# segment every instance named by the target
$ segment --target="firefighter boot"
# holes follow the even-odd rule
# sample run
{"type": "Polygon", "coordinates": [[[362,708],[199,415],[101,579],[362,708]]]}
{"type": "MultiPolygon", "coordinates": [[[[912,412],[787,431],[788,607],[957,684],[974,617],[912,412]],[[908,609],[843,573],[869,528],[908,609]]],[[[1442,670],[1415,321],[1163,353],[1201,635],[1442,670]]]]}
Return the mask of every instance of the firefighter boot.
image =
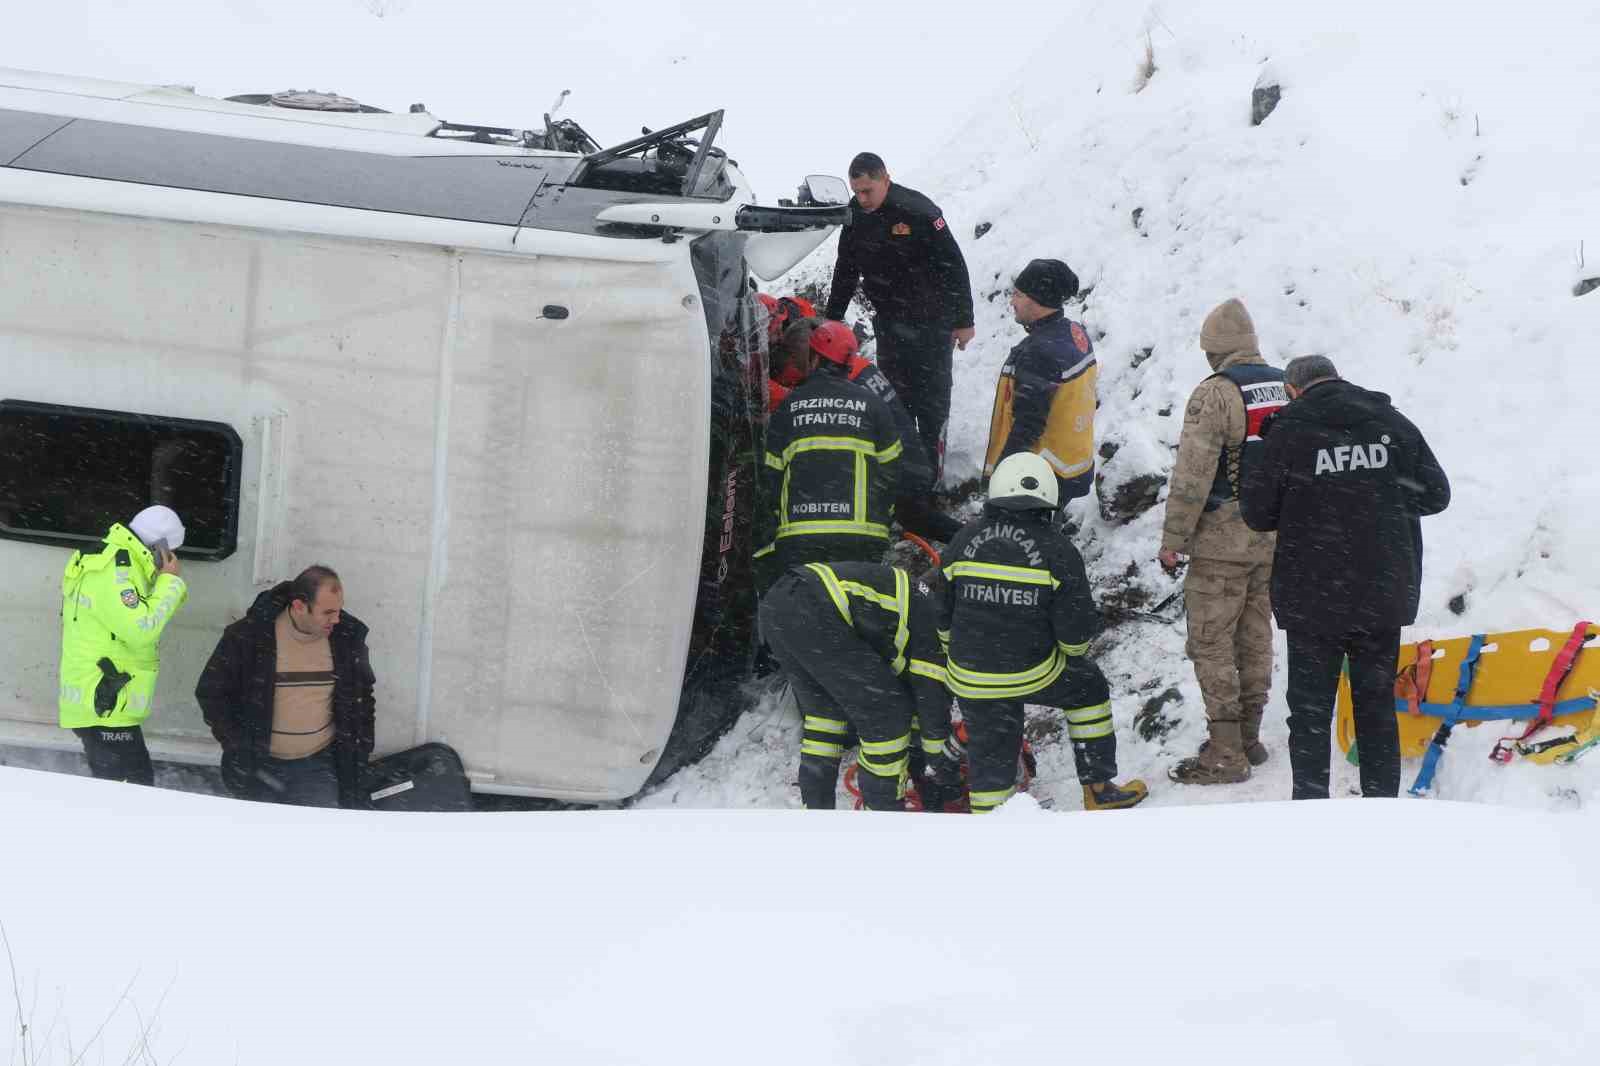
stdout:
{"type": "Polygon", "coordinates": [[[1113,781],[1083,785],[1084,810],[1107,810],[1129,808],[1143,801],[1147,796],[1147,788],[1142,780],[1134,779],[1120,786],[1113,781]]]}
{"type": "Polygon", "coordinates": [[[1264,706],[1244,707],[1240,726],[1242,750],[1250,766],[1257,767],[1268,761],[1269,753],[1260,740],[1260,726],[1264,711],[1264,706]]]}
{"type": "Polygon", "coordinates": [[[1250,763],[1243,750],[1240,722],[1236,720],[1212,720],[1209,724],[1209,739],[1203,743],[1196,755],[1180,761],[1169,770],[1169,777],[1177,783],[1203,785],[1237,783],[1250,778],[1250,763]]]}

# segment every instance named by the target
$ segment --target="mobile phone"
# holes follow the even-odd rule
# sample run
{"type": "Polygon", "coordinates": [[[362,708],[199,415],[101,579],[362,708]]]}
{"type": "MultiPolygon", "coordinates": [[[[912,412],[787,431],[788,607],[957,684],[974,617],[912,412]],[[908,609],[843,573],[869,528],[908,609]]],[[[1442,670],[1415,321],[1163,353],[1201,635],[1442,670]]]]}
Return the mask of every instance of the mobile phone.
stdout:
{"type": "Polygon", "coordinates": [[[166,563],[167,557],[170,553],[167,540],[163,538],[148,546],[155,563],[155,568],[159,571],[166,563]]]}

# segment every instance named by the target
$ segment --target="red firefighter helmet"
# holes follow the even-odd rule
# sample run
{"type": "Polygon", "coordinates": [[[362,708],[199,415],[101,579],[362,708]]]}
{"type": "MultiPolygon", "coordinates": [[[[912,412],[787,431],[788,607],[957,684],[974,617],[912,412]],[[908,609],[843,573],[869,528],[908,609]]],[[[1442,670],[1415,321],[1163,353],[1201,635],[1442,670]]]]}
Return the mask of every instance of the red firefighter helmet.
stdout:
{"type": "Polygon", "coordinates": [[[846,365],[852,357],[858,353],[858,342],[852,330],[841,322],[828,320],[813,331],[810,338],[810,347],[818,356],[840,365],[846,365]]]}

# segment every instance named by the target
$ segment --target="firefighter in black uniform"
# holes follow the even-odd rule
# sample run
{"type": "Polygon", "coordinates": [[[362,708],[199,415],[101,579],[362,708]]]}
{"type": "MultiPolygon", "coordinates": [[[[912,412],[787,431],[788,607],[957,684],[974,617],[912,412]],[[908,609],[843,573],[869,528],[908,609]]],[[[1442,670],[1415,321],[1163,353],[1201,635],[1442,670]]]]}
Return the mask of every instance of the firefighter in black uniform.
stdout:
{"type": "MultiPolygon", "coordinates": [[[[849,358],[845,367],[845,378],[865,387],[882,401],[893,415],[903,450],[898,462],[901,485],[931,485],[932,471],[915,424],[891,383],[877,364],[857,353],[849,358]]],[[[946,542],[960,529],[960,523],[948,514],[934,509],[921,496],[902,496],[895,503],[894,516],[903,529],[933,541],[946,542]]],[[[794,377],[798,356],[808,351],[811,332],[825,323],[815,318],[804,318],[787,326],[773,352],[772,363],[781,380],[794,377]]],[[[775,411],[790,390],[784,389],[782,395],[769,409],[775,411]]],[[[769,397],[776,391],[769,389],[769,397]]]]}
{"type": "Polygon", "coordinates": [[[964,527],[942,555],[945,585],[940,614],[941,634],[948,646],[948,687],[956,696],[967,726],[971,809],[975,814],[992,810],[1013,795],[1023,734],[1025,702],[1063,710],[1087,810],[1132,807],[1147,795],[1141,780],[1115,785],[1116,749],[1107,680],[1086,654],[1099,622],[1080,555],[1067,537],[1055,531],[1051,523],[1057,504],[1057,479],[1048,461],[1030,451],[1004,458],[989,482],[989,498],[981,517],[964,527]]]}
{"type": "Polygon", "coordinates": [[[859,735],[858,777],[863,803],[870,810],[902,810],[915,721],[921,725],[920,751],[929,765],[921,784],[925,809],[939,811],[958,786],[957,766],[944,751],[950,730],[950,698],[945,686],[945,662],[937,634],[937,610],[923,586],[914,585],[904,570],[868,563],[812,563],[787,571],[761,601],[760,620],[763,633],[784,669],[804,718],[799,777],[802,800],[807,809],[834,809],[839,765],[852,733],[859,735]]]}
{"type": "Polygon", "coordinates": [[[933,479],[929,486],[910,486],[914,493],[937,484],[942,472],[944,434],[950,411],[953,345],[964,348],[974,335],[972,294],[965,260],[938,206],[921,193],[892,183],[880,156],[863,152],[852,160],[849,171],[853,199],[848,223],[842,232],[825,318],[842,321],[859,284],[873,307],[878,362],[915,420],[932,467],[933,479]]]}
{"type": "Polygon", "coordinates": [[[829,322],[812,331],[808,354],[817,361],[769,420],[762,474],[763,499],[759,508],[755,544],[758,588],[764,589],[785,570],[808,562],[879,561],[888,543],[890,503],[901,484],[900,461],[904,450],[891,411],[876,395],[846,377],[849,360],[858,351],[854,334],[841,323],[829,322]]]}

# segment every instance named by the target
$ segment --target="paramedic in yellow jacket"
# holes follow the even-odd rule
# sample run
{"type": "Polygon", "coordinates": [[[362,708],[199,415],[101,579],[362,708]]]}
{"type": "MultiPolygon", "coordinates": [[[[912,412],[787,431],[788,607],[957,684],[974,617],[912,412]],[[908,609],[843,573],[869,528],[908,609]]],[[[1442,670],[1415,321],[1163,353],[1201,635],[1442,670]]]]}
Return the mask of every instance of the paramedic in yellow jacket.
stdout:
{"type": "Polygon", "coordinates": [[[1048,462],[1057,477],[1060,503],[1089,494],[1093,484],[1094,419],[1097,369],[1090,340],[1084,326],[1065,317],[1062,305],[1079,291],[1078,279],[1064,261],[1035,258],[1015,277],[1011,305],[1017,322],[1027,330],[1027,336],[1011,350],[997,383],[984,475],[989,476],[1006,456],[1022,452],[1036,452],[1048,462]]]}
{"type": "Polygon", "coordinates": [[[184,543],[184,528],[177,514],[163,505],[144,508],[127,526],[112,524],[98,553],[74,552],[63,575],[62,646],[60,663],[59,724],[79,736],[94,777],[153,785],[153,768],[140,726],[151,712],[159,666],[158,645],[167,625],[185,603],[188,592],[174,551],[184,543]]]}

